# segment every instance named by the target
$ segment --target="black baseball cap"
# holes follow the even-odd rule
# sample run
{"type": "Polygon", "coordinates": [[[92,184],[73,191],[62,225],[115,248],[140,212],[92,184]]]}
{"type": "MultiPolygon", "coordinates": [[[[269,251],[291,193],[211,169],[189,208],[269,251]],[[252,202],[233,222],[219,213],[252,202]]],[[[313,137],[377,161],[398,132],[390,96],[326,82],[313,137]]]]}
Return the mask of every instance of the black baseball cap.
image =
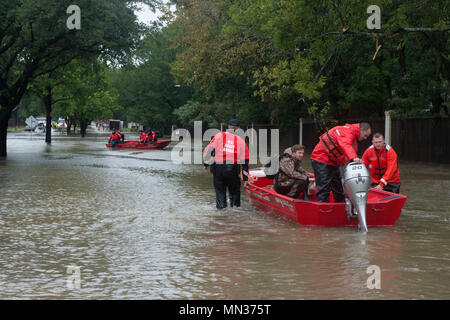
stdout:
{"type": "Polygon", "coordinates": [[[228,124],[232,126],[240,126],[240,121],[236,119],[231,119],[228,124]]]}

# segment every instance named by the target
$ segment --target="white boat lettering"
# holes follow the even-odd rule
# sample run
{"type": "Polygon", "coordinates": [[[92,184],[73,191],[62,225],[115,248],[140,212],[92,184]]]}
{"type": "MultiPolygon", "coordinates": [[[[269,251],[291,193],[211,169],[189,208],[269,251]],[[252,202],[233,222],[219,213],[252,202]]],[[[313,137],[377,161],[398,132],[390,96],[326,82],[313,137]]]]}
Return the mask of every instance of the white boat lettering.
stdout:
{"type": "Polygon", "coordinates": [[[284,199],[276,197],[275,200],[278,204],[280,204],[281,207],[285,208],[285,207],[293,211],[295,210],[293,204],[288,201],[284,199]]]}
{"type": "Polygon", "coordinates": [[[256,197],[268,202],[270,201],[270,198],[266,196],[262,196],[261,194],[255,192],[252,194],[256,197]]]}

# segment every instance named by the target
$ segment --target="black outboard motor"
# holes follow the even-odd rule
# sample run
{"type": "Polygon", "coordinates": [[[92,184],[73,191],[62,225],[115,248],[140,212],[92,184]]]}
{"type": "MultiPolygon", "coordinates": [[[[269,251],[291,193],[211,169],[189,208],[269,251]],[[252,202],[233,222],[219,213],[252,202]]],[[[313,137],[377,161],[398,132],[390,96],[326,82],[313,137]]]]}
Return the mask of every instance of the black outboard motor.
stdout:
{"type": "Polygon", "coordinates": [[[344,171],[343,182],[344,191],[348,199],[346,199],[346,210],[350,217],[352,214],[352,207],[356,208],[356,212],[359,222],[359,228],[363,233],[367,233],[366,212],[366,208],[371,182],[369,171],[363,163],[352,162],[347,165],[344,171]]]}

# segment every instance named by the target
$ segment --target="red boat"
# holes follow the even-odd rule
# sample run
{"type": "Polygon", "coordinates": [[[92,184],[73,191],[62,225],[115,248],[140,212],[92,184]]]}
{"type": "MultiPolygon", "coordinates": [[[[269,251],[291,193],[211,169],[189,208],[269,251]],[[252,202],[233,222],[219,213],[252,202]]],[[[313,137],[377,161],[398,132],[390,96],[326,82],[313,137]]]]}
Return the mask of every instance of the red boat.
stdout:
{"type": "MultiPolygon", "coordinates": [[[[170,144],[171,140],[158,140],[155,142],[139,143],[139,141],[137,140],[128,140],[123,143],[116,143],[114,149],[116,148],[121,149],[134,149],[145,150],[158,149],[162,149],[168,145],[170,144]]],[[[106,147],[111,148],[112,148],[112,144],[110,143],[106,143],[106,147]]]]}
{"type": "MultiPolygon", "coordinates": [[[[297,200],[277,193],[273,188],[273,179],[266,178],[262,169],[256,169],[250,170],[248,183],[245,187],[251,204],[263,211],[271,213],[291,219],[305,226],[326,226],[330,227],[343,226],[358,226],[358,219],[356,215],[349,217],[345,208],[345,203],[335,203],[330,195],[330,203],[322,203],[316,202],[315,195],[312,195],[311,200],[302,200],[303,196],[302,193],[297,200]]],[[[368,197],[366,211],[367,226],[391,226],[397,221],[401,214],[401,210],[407,198],[407,196],[371,188],[368,197]]]]}

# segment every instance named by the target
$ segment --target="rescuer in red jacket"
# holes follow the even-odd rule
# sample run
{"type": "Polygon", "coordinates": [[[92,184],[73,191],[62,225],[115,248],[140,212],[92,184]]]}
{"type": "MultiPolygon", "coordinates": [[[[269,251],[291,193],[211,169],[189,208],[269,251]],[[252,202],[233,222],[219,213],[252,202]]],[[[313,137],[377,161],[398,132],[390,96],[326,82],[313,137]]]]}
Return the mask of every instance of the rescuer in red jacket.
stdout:
{"type": "Polygon", "coordinates": [[[120,143],[121,141],[121,135],[114,130],[110,135],[108,143],[111,143],[113,148],[114,146],[115,148],[116,143],[120,143]]]}
{"type": "Polygon", "coordinates": [[[347,124],[343,126],[337,126],[324,133],[319,139],[320,140],[314,149],[311,156],[312,166],[314,170],[316,185],[318,189],[317,198],[318,202],[328,202],[330,193],[332,191],[335,202],[344,202],[345,200],[341,178],[341,172],[340,168],[347,162],[351,161],[356,162],[362,162],[357,155],[357,142],[365,140],[371,133],[371,126],[367,123],[364,122],[355,124],[347,124]]]}
{"type": "Polygon", "coordinates": [[[156,132],[152,130],[149,130],[148,135],[148,137],[149,141],[153,143],[157,141],[156,132]]]}
{"type": "Polygon", "coordinates": [[[397,154],[391,146],[385,143],[384,136],[380,133],[375,133],[372,140],[372,145],[364,153],[362,157],[363,162],[370,171],[372,186],[380,190],[384,190],[396,193],[400,193],[400,185],[401,183],[399,175],[399,171],[397,161],[397,154]]]}
{"type": "Polygon", "coordinates": [[[126,142],[124,140],[125,135],[124,137],[124,133],[123,133],[119,130],[118,129],[117,133],[116,133],[119,138],[120,142],[122,143],[126,142]]]}
{"type": "Polygon", "coordinates": [[[143,130],[140,130],[139,139],[139,143],[145,143],[146,137],[146,135],[143,130]]]}
{"type": "Polygon", "coordinates": [[[230,206],[240,207],[240,173],[242,164],[242,174],[245,185],[247,181],[248,177],[249,149],[242,138],[235,134],[235,130],[240,129],[240,122],[236,119],[231,119],[229,123],[227,131],[217,133],[205,149],[204,160],[204,165],[205,171],[210,167],[213,178],[213,182],[216,194],[216,208],[221,209],[227,207],[226,193],[228,188],[230,198],[230,206]]]}

